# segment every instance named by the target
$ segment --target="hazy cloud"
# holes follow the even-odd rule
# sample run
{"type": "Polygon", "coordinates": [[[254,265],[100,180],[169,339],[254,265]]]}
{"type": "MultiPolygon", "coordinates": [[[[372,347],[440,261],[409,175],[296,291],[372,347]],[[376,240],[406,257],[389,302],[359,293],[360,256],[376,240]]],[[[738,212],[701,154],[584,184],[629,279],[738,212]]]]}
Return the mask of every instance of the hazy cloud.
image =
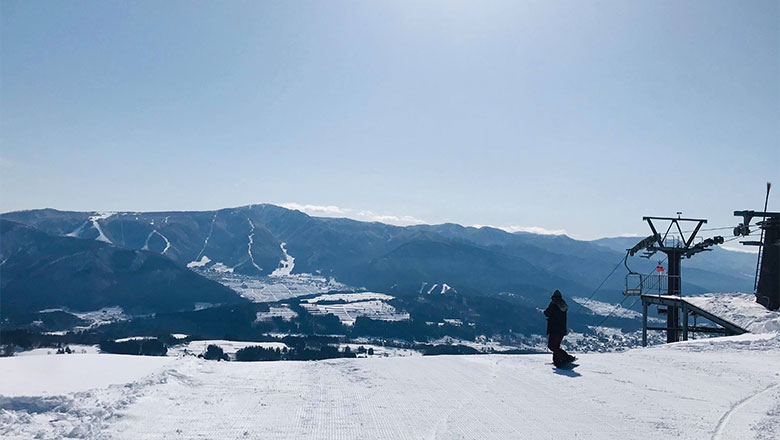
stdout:
{"type": "Polygon", "coordinates": [[[361,221],[374,222],[379,222],[401,226],[420,224],[425,224],[428,222],[412,216],[404,215],[379,214],[369,210],[359,210],[348,208],[344,208],[332,205],[324,205],[302,204],[292,202],[280,204],[286,208],[300,211],[312,216],[327,217],[343,217],[361,221]]]}
{"type": "Polygon", "coordinates": [[[503,230],[510,233],[519,232],[527,232],[536,234],[549,235],[568,235],[565,229],[548,229],[543,227],[537,226],[524,226],[516,225],[504,226],[482,225],[472,225],[478,228],[485,226],[503,230]]]}

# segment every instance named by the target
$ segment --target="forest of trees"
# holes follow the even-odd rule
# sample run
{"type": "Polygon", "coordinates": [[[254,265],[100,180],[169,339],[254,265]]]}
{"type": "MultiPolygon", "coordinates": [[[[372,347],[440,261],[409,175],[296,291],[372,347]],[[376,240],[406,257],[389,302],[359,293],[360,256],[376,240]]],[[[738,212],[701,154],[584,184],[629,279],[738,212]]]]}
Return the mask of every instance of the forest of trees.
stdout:
{"type": "Polygon", "coordinates": [[[146,338],[142,339],[133,339],[119,342],[113,341],[104,341],[100,343],[100,350],[108,353],[119,354],[157,356],[165,356],[167,353],[167,347],[163,342],[156,338],[146,338]]]}

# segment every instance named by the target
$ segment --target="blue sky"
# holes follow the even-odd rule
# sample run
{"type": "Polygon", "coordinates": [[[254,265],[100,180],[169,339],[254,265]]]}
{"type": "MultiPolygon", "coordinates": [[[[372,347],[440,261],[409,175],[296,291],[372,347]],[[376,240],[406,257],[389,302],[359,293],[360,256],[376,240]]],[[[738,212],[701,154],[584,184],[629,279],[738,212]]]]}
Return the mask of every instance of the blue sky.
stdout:
{"type": "Polygon", "coordinates": [[[772,179],[777,187],[769,206],[780,210],[780,15],[777,1],[529,2],[73,2],[20,2],[2,1],[2,49],[0,161],[1,211],[48,207],[77,210],[200,210],[267,202],[356,217],[404,223],[422,221],[561,230],[580,238],[647,232],[641,216],[683,214],[710,218],[710,227],[736,224],[733,209],[761,209],[765,182],[772,179]]]}

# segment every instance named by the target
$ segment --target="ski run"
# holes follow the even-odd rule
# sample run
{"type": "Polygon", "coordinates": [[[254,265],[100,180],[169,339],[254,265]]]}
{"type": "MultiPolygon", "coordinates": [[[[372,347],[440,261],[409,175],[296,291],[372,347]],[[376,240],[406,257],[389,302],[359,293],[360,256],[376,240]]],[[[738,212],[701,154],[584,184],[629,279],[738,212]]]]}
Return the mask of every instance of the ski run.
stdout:
{"type": "Polygon", "coordinates": [[[550,355],[419,356],[296,362],[214,362],[188,356],[163,358],[92,354],[21,356],[0,360],[0,437],[7,439],[55,438],[146,439],[177,438],[262,438],[497,439],[518,438],[541,439],[668,438],[777,439],[780,431],[780,338],[776,333],[696,340],[614,353],[580,354],[580,366],[573,370],[555,370],[550,364],[550,355]]]}
{"type": "Polygon", "coordinates": [[[280,261],[278,268],[273,271],[270,275],[272,277],[277,277],[290,276],[294,267],[294,262],[295,258],[289,255],[286,248],[286,243],[282,242],[280,245],[281,250],[284,256],[284,259],[280,261]]]}
{"type": "Polygon", "coordinates": [[[247,251],[252,265],[260,272],[262,272],[262,268],[256,264],[252,253],[252,249],[254,234],[255,227],[251,219],[247,219],[251,228],[250,234],[248,236],[248,249],[247,251]]]}
{"type": "Polygon", "coordinates": [[[167,237],[166,237],[157,230],[153,230],[153,231],[149,233],[141,250],[149,250],[149,241],[153,235],[157,235],[165,241],[166,245],[164,249],[159,254],[164,254],[171,248],[171,244],[167,237]]]}

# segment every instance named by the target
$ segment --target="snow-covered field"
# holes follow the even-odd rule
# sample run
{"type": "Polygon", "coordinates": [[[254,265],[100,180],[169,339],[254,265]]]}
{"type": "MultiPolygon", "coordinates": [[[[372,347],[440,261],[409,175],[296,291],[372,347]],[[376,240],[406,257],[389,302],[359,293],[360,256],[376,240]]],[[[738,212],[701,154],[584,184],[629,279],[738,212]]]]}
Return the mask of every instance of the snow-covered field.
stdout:
{"type": "Polygon", "coordinates": [[[747,335],[699,340],[614,353],[582,354],[576,370],[553,370],[549,355],[402,357],[333,360],[312,362],[213,362],[191,357],[163,358],[89,354],[74,356],[36,356],[0,359],[0,436],[6,439],[54,438],[69,435],[81,438],[130,439],[187,438],[318,438],[341,439],[363,438],[582,439],[627,438],[638,439],[681,438],[776,439],[780,433],[780,338],[777,334],[747,335]]]}
{"type": "Polygon", "coordinates": [[[384,301],[393,299],[395,297],[383,293],[369,292],[359,292],[357,293],[324,294],[310,299],[303,300],[308,303],[314,303],[331,301],[336,302],[336,301],[353,302],[357,301],[380,300],[384,301]]]}
{"type": "Polygon", "coordinates": [[[277,307],[271,306],[267,312],[258,312],[256,315],[256,321],[261,321],[270,320],[276,317],[282,318],[283,320],[288,321],[298,316],[297,312],[296,312],[286,305],[282,305],[277,307]]]}
{"type": "MultiPolygon", "coordinates": [[[[89,322],[86,326],[75,326],[72,330],[76,331],[89,329],[123,320],[129,319],[131,316],[126,315],[121,307],[117,306],[107,307],[94,311],[80,312],[57,308],[53,309],[45,309],[38,312],[43,313],[62,311],[72,314],[89,322]]],[[[63,334],[67,332],[50,332],[63,334]]]]}
{"type": "Polygon", "coordinates": [[[357,317],[363,316],[377,320],[396,321],[410,319],[409,313],[400,312],[387,302],[395,297],[386,294],[373,292],[325,294],[301,301],[301,306],[309,313],[313,315],[321,315],[334,314],[344,325],[353,325],[357,317]],[[330,302],[339,302],[334,305],[330,302]]]}
{"type": "MultiPolygon", "coordinates": [[[[97,345],[91,345],[68,344],[70,345],[66,345],[71,351],[70,355],[77,354],[92,354],[100,352],[97,345]]],[[[15,354],[15,356],[27,356],[50,355],[57,355],[58,348],[39,348],[20,352],[15,354]]]]}
{"type": "Polygon", "coordinates": [[[234,290],[242,296],[254,302],[273,302],[301,296],[321,294],[337,290],[350,290],[350,287],[331,279],[316,275],[308,274],[294,274],[278,273],[274,276],[264,277],[247,276],[223,270],[219,271],[201,267],[199,262],[195,262],[199,266],[190,266],[197,272],[234,290]]]}
{"type": "Polygon", "coordinates": [[[254,346],[262,346],[263,348],[282,349],[288,347],[283,342],[252,342],[224,340],[198,340],[170,348],[168,354],[175,356],[184,353],[198,355],[204,353],[209,345],[216,345],[223,349],[224,353],[229,355],[233,359],[237,351],[243,348],[254,346]]]}
{"type": "Polygon", "coordinates": [[[632,310],[624,308],[619,305],[599,301],[585,298],[575,297],[573,301],[581,305],[587,309],[593,314],[603,316],[611,315],[620,318],[641,318],[641,314],[632,310]]]}
{"type": "Polygon", "coordinates": [[[369,301],[360,301],[344,303],[343,304],[301,303],[301,306],[309,313],[313,315],[321,315],[334,314],[344,325],[353,325],[357,317],[364,316],[376,320],[395,321],[408,320],[410,316],[408,313],[398,311],[392,306],[381,300],[373,300],[369,301]]]}

